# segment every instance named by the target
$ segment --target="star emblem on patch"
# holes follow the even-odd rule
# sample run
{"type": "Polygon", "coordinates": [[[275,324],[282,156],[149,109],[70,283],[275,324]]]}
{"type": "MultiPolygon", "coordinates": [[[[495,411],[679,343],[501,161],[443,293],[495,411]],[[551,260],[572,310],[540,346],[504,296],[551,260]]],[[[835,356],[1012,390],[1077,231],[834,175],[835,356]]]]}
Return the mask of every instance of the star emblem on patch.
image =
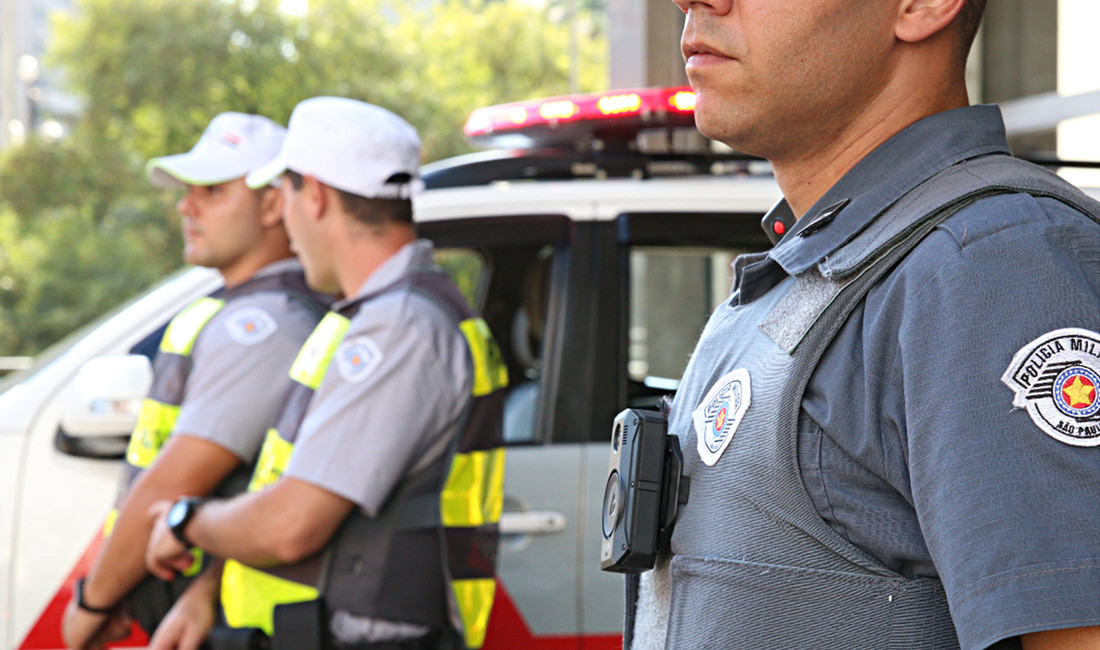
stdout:
{"type": "Polygon", "coordinates": [[[1031,419],[1044,433],[1066,444],[1085,447],[1100,446],[1100,334],[1079,328],[1066,328],[1050,332],[1030,342],[1018,351],[1001,379],[1015,394],[1013,404],[1015,408],[1026,409],[1031,419]]]}
{"type": "Polygon", "coordinates": [[[737,369],[721,377],[711,388],[693,413],[693,421],[697,437],[697,447],[700,457],[706,465],[713,466],[728,446],[750,403],[751,391],[748,371],[744,369],[737,369]]]}
{"type": "Polygon", "coordinates": [[[229,336],[235,341],[243,345],[254,345],[266,339],[277,330],[277,325],[274,319],[264,310],[256,307],[246,307],[232,313],[226,322],[226,326],[229,336]]]}

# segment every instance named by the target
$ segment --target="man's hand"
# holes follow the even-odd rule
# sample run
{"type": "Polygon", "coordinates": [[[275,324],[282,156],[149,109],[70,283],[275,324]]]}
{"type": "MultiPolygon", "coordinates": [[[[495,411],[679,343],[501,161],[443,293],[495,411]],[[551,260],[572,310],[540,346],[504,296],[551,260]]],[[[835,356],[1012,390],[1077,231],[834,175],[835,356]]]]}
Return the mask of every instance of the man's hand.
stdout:
{"type": "Polygon", "coordinates": [[[216,570],[212,567],[204,572],[191,584],[162,621],[150,642],[149,650],[197,650],[215,624],[217,615],[217,601],[220,584],[220,570],[216,570]]]}
{"type": "Polygon", "coordinates": [[[62,637],[67,647],[79,650],[101,650],[107,643],[125,638],[130,633],[131,623],[129,618],[116,613],[108,614],[93,613],[79,608],[74,595],[64,613],[62,624],[62,637]]]}
{"type": "Polygon", "coordinates": [[[173,579],[177,573],[189,568],[194,559],[190,549],[179,541],[171,531],[166,520],[168,511],[172,508],[173,502],[165,500],[154,503],[149,510],[149,516],[155,520],[146,553],[146,567],[155,577],[167,581],[173,579]]]}

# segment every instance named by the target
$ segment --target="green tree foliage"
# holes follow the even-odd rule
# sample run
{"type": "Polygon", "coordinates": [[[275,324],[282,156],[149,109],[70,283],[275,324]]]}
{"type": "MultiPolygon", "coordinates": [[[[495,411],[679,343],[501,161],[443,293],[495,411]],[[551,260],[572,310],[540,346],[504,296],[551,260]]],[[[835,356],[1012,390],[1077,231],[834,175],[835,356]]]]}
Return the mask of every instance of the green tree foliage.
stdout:
{"type": "MultiPolygon", "coordinates": [[[[569,92],[570,26],[558,12],[518,0],[440,0],[432,3],[395,0],[310,0],[308,15],[298,16],[281,12],[278,0],[77,0],[75,13],[57,18],[48,63],[63,68],[73,91],[84,99],[84,112],[68,137],[56,143],[33,139],[0,157],[0,355],[32,354],[179,266],[180,237],[173,207],[176,193],[156,191],[144,178],[143,165],[149,157],[189,150],[213,115],[230,110],[263,114],[284,123],[299,100],[322,94],[352,97],[381,105],[401,114],[421,131],[425,162],[469,151],[461,132],[466,116],[478,106],[569,92]]],[[[602,37],[583,39],[577,52],[583,91],[606,87],[607,47],[602,37]]]]}
{"type": "MultiPolygon", "coordinates": [[[[434,158],[468,151],[462,136],[462,126],[473,108],[507,102],[569,93],[569,25],[533,18],[531,9],[511,3],[480,0],[446,0],[433,6],[429,11],[407,10],[395,26],[394,37],[402,45],[402,58],[416,61],[415,65],[405,67],[401,84],[405,97],[399,111],[417,125],[436,124],[437,128],[422,128],[426,151],[444,153],[434,158]]],[[[582,65],[581,90],[595,91],[606,87],[606,44],[600,40],[586,40],[579,53],[582,65]]]]}

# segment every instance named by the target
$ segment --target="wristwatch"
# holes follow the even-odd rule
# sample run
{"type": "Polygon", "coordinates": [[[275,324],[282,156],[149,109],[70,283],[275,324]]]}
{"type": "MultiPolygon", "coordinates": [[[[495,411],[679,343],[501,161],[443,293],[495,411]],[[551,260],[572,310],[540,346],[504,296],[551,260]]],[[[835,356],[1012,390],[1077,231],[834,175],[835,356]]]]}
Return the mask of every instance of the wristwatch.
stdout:
{"type": "Polygon", "coordinates": [[[85,598],[84,588],[86,577],[82,577],[75,581],[74,588],[74,599],[78,608],[90,613],[97,614],[110,614],[114,611],[115,607],[95,607],[88,604],[85,598]]]}
{"type": "Polygon", "coordinates": [[[184,530],[199,508],[205,500],[199,497],[185,496],[179,498],[173,505],[167,514],[166,520],[171,532],[180,542],[189,547],[195,546],[185,537],[184,530]]]}

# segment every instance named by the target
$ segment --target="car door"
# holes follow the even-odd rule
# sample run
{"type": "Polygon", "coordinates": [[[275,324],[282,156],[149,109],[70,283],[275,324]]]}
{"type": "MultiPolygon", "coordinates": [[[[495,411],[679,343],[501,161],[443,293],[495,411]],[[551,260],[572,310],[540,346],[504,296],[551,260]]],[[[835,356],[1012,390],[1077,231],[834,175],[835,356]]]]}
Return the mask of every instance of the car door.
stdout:
{"type": "Polygon", "coordinates": [[[613,341],[600,340],[592,355],[597,380],[611,389],[600,394],[601,402],[592,406],[592,421],[586,432],[582,462],[583,484],[579,569],[581,634],[585,648],[621,647],[624,587],[622,575],[600,571],[599,547],[602,536],[601,518],[603,494],[607,479],[611,428],[614,416],[624,408],[657,408],[663,397],[672,397],[700,332],[713,309],[729,297],[732,278],[730,264],[738,254],[765,249],[770,245],[759,226],[761,213],[708,212],[661,212],[621,214],[599,233],[605,266],[599,275],[619,279],[601,286],[600,304],[615,305],[615,314],[597,311],[601,327],[612,333],[613,341]]]}
{"type": "Polygon", "coordinates": [[[566,216],[552,215],[499,216],[431,222],[420,225],[420,233],[436,244],[437,258],[489,324],[509,370],[509,390],[505,405],[506,481],[498,564],[498,591],[484,648],[579,647],[578,564],[583,477],[582,404],[576,404],[578,390],[569,384],[580,374],[572,366],[584,355],[568,332],[577,326],[578,301],[586,302],[591,290],[578,278],[578,246],[589,240],[566,216]]]}

